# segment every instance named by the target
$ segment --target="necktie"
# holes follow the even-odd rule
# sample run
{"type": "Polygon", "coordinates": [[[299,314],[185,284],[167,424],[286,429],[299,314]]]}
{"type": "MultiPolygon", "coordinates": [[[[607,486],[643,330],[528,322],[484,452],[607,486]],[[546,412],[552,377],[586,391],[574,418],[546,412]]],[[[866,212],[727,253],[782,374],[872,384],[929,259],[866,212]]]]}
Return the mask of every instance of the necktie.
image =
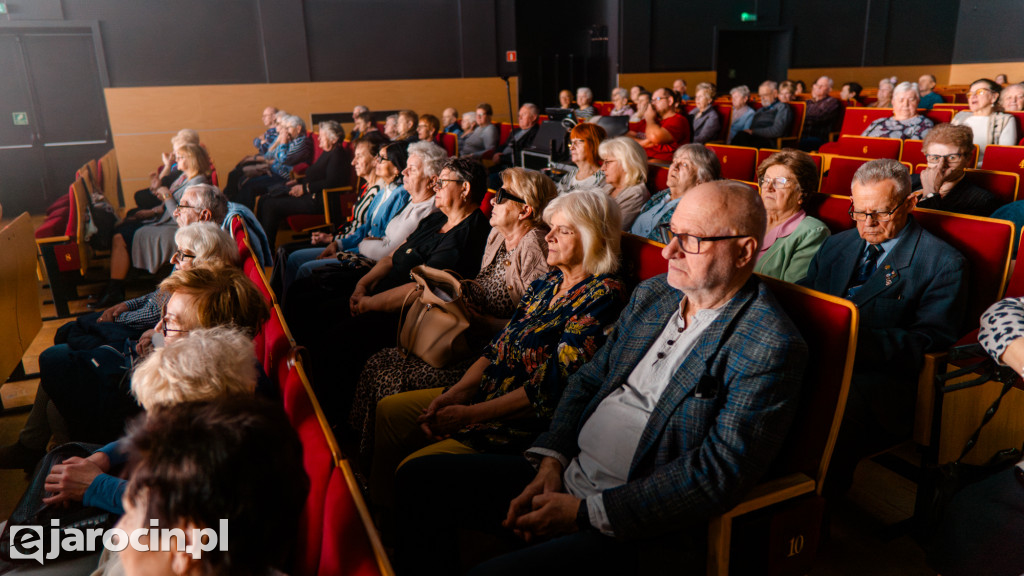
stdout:
{"type": "Polygon", "coordinates": [[[846,298],[852,298],[856,293],[874,272],[876,270],[878,259],[884,250],[879,244],[869,244],[867,248],[867,254],[861,264],[858,268],[848,287],[846,298]]]}

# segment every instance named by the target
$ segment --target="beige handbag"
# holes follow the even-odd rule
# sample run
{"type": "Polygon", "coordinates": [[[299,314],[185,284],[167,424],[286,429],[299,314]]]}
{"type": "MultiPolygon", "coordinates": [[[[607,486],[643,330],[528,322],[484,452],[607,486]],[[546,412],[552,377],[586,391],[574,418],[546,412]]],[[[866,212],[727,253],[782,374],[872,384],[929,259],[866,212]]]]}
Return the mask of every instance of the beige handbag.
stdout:
{"type": "Polygon", "coordinates": [[[418,287],[408,295],[402,309],[412,296],[417,297],[399,319],[398,345],[409,354],[416,356],[434,368],[442,368],[453,362],[465,359],[472,352],[466,340],[466,332],[470,325],[462,292],[462,280],[452,273],[421,265],[412,269],[411,275],[418,287]]]}

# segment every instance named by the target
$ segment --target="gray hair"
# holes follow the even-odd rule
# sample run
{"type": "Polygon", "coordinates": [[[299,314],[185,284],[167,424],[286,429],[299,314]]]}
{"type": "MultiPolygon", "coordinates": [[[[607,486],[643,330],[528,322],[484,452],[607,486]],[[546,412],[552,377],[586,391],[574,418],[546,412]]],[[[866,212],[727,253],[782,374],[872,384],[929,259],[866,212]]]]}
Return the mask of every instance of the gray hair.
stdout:
{"type": "Polygon", "coordinates": [[[778,83],[774,81],[770,80],[766,80],[759,85],[759,87],[767,87],[774,91],[778,91],[778,83]]]}
{"type": "Polygon", "coordinates": [[[343,140],[345,136],[345,132],[342,126],[337,122],[333,120],[327,120],[319,124],[319,128],[320,132],[332,135],[336,141],[343,140]]]}
{"type": "Polygon", "coordinates": [[[356,105],[353,110],[355,114],[368,113],[369,111],[368,107],[367,107],[363,105],[356,105]]]}
{"type": "Polygon", "coordinates": [[[278,110],[275,114],[275,118],[278,120],[282,120],[290,115],[289,113],[283,110],[278,110]]]}
{"type": "Polygon", "coordinates": [[[172,140],[183,144],[187,143],[192,144],[199,145],[200,139],[198,132],[196,130],[187,128],[179,130],[179,131],[172,140]]]}
{"type": "Polygon", "coordinates": [[[439,175],[445,162],[449,159],[445,149],[431,142],[423,141],[418,141],[409,145],[408,150],[408,156],[418,155],[422,159],[423,165],[422,169],[425,176],[430,177],[435,177],[439,175]]]}
{"type": "Polygon", "coordinates": [[[286,126],[298,126],[304,130],[305,130],[306,126],[304,121],[301,117],[294,115],[288,115],[284,121],[286,126]]]}
{"type": "Polygon", "coordinates": [[[721,179],[721,166],[720,161],[715,153],[710,149],[699,143],[691,143],[679,147],[674,154],[674,159],[678,154],[687,153],[697,169],[697,179],[698,183],[703,183],[721,179]]]}
{"type": "Polygon", "coordinates": [[[475,111],[469,111],[462,114],[462,119],[465,120],[470,120],[474,122],[475,122],[476,116],[476,115],[475,111]]]}
{"type": "Polygon", "coordinates": [[[589,99],[593,100],[593,94],[592,90],[588,87],[579,87],[577,90],[577,95],[582,94],[586,95],[589,99]]]}
{"type": "Polygon", "coordinates": [[[893,159],[877,159],[864,164],[854,173],[853,182],[863,185],[875,183],[890,179],[895,184],[894,201],[901,201],[907,198],[911,192],[911,179],[910,174],[906,167],[898,161],[893,159]]]}
{"type": "Polygon", "coordinates": [[[209,210],[211,213],[211,220],[218,225],[221,225],[227,213],[227,197],[216,187],[209,184],[198,184],[189,187],[186,191],[191,190],[195,196],[196,204],[196,208],[200,210],[209,210]]]}
{"type": "Polygon", "coordinates": [[[893,89],[893,97],[900,93],[905,92],[912,91],[919,99],[920,96],[918,84],[914,82],[906,81],[902,82],[893,89]]]}
{"type": "Polygon", "coordinates": [[[714,99],[716,95],[716,87],[713,83],[707,82],[701,82],[696,86],[695,90],[695,94],[696,94],[702,91],[706,91],[711,99],[714,99]]]}
{"type": "Polygon", "coordinates": [[[893,82],[889,79],[887,78],[883,78],[885,79],[880,80],[878,85],[880,89],[883,85],[884,85],[888,84],[890,87],[893,86],[893,82]]]}
{"type": "Polygon", "coordinates": [[[614,98],[618,95],[628,98],[629,94],[625,88],[617,87],[612,90],[611,96],[614,98]]]}
{"type": "Polygon", "coordinates": [[[823,78],[827,80],[829,87],[830,91],[834,86],[834,80],[830,77],[826,75],[822,75],[824,76],[819,77],[819,79],[823,78]]]}
{"type": "Polygon", "coordinates": [[[178,248],[188,250],[194,254],[193,264],[207,266],[237,266],[239,255],[237,244],[230,234],[212,222],[196,222],[177,230],[175,234],[175,243],[178,248]]]}
{"type": "Polygon", "coordinates": [[[740,93],[745,99],[750,97],[750,88],[745,85],[740,85],[735,87],[730,90],[730,94],[740,93]]]}
{"type": "Polygon", "coordinates": [[[535,104],[527,102],[527,103],[522,104],[521,108],[526,108],[531,111],[533,115],[539,117],[540,113],[539,107],[535,104]]]}

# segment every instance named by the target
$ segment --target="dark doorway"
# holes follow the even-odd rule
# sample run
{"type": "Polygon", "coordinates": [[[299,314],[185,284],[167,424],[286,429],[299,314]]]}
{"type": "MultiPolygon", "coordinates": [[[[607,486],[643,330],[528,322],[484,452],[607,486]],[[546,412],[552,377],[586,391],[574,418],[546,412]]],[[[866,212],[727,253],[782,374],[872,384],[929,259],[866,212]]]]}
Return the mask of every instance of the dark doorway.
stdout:
{"type": "Polygon", "coordinates": [[[780,29],[767,30],[719,30],[717,34],[716,57],[717,84],[720,92],[725,93],[734,86],[745,85],[755,94],[759,84],[767,79],[779,81],[786,79],[789,64],[792,36],[790,30],[780,29]]]}
{"type": "Polygon", "coordinates": [[[0,29],[0,98],[0,201],[9,215],[26,210],[37,214],[62,194],[66,194],[77,169],[91,159],[97,159],[112,147],[93,30],[89,28],[12,27],[0,29]]]}

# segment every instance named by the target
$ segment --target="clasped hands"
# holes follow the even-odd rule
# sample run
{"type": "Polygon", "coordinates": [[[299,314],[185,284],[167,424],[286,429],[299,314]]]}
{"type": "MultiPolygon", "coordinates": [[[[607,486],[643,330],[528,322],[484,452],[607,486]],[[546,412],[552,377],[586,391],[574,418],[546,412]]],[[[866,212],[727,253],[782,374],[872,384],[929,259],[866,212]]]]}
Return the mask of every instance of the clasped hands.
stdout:
{"type": "Polygon", "coordinates": [[[96,477],[108,471],[110,466],[109,459],[105,454],[98,451],[87,458],[73,457],[69,458],[60,464],[53,466],[46,478],[44,488],[53,495],[43,499],[43,504],[65,506],[71,502],[82,502],[85,493],[96,477]]]}
{"type": "Polygon", "coordinates": [[[503,526],[510,529],[526,542],[552,538],[579,531],[575,518],[582,500],[565,492],[562,480],[562,466],[555,458],[545,457],[541,464],[536,477],[523,491],[520,495],[511,501],[503,526]]]}

